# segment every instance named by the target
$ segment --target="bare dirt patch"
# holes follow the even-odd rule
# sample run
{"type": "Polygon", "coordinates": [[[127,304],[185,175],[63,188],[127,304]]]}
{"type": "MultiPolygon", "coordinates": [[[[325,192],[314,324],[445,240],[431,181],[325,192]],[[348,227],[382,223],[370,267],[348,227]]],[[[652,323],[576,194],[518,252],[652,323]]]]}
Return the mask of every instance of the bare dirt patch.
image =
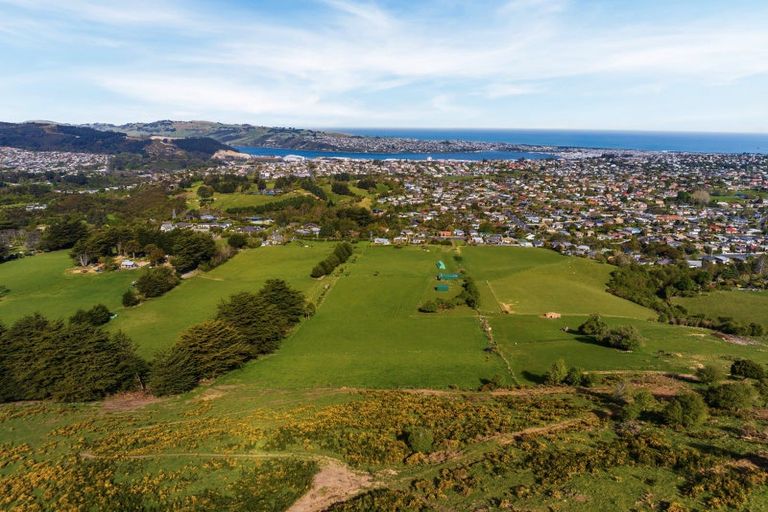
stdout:
{"type": "Polygon", "coordinates": [[[353,471],[347,466],[337,460],[327,460],[318,473],[314,476],[310,490],[289,508],[287,512],[320,512],[333,504],[347,499],[372,486],[373,482],[372,476],[366,473],[353,471]]]}
{"type": "Polygon", "coordinates": [[[108,397],[102,403],[102,410],[106,412],[122,412],[135,410],[160,401],[160,399],[144,392],[127,392],[118,394],[108,397]]]}
{"type": "MultiPolygon", "coordinates": [[[[658,397],[668,397],[676,395],[681,391],[687,388],[685,382],[697,380],[695,376],[691,375],[652,371],[639,372],[629,371],[625,373],[622,371],[592,372],[593,373],[607,375],[627,375],[627,380],[633,387],[645,389],[658,397]]],[[[603,388],[610,392],[612,388],[603,388]]]]}
{"type": "Polygon", "coordinates": [[[715,332],[714,335],[719,338],[728,343],[745,346],[752,345],[757,345],[757,342],[749,338],[733,335],[715,332]]]}

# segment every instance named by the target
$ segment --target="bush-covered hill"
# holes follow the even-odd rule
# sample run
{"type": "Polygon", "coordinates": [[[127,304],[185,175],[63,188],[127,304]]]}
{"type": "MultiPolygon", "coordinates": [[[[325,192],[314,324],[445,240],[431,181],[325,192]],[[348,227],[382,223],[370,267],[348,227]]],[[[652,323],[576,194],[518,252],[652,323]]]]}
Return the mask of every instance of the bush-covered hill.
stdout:
{"type": "Polygon", "coordinates": [[[87,127],[64,125],[40,122],[27,123],[0,123],[0,146],[12,147],[34,151],[56,151],[107,154],[116,155],[111,162],[112,167],[118,169],[137,169],[151,165],[158,168],[179,168],[207,161],[219,150],[233,149],[227,145],[207,137],[195,137],[159,140],[146,137],[135,137],[119,131],[102,131],[87,127]]]}

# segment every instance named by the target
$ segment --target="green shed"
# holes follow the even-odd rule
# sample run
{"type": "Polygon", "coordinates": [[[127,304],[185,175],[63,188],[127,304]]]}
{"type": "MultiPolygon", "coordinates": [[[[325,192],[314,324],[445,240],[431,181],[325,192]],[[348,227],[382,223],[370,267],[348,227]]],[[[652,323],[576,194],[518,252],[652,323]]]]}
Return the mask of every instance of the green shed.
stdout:
{"type": "Polygon", "coordinates": [[[459,274],[451,273],[439,273],[437,277],[438,280],[455,280],[459,278],[459,274]]]}
{"type": "Polygon", "coordinates": [[[436,264],[437,268],[440,270],[445,270],[446,268],[446,267],[445,263],[441,260],[439,260],[436,264]]]}
{"type": "Polygon", "coordinates": [[[440,284],[436,286],[435,285],[435,290],[439,292],[445,292],[449,291],[449,286],[444,284],[440,284]]]}

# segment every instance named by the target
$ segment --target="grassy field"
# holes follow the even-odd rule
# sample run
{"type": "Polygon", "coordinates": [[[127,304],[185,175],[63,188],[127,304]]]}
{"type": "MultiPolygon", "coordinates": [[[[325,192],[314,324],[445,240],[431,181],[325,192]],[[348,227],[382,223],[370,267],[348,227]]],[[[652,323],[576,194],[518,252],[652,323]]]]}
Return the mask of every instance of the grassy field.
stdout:
{"type": "Polygon", "coordinates": [[[197,183],[190,191],[186,193],[187,203],[190,208],[197,209],[211,207],[223,211],[229,208],[246,207],[255,207],[293,197],[298,195],[302,195],[302,192],[291,192],[281,195],[274,196],[270,195],[259,194],[255,188],[251,191],[247,192],[221,193],[214,193],[213,202],[208,206],[201,206],[199,198],[197,195],[197,190],[202,183],[197,183]]]}
{"type": "Polygon", "coordinates": [[[693,297],[675,299],[675,302],[685,307],[692,314],[703,314],[711,318],[724,317],[731,317],[740,322],[746,323],[755,322],[760,323],[768,328],[768,291],[756,292],[732,290],[734,291],[718,291],[693,297]]]}
{"type": "MultiPolygon", "coordinates": [[[[491,393],[473,391],[483,379],[499,373],[506,384],[535,384],[555,359],[594,371],[659,370],[689,373],[696,364],[713,363],[724,368],[737,356],[768,362],[765,345],[739,346],[723,342],[705,331],[650,322],[651,312],[603,291],[611,267],[540,250],[505,248],[462,248],[459,262],[452,247],[403,248],[357,245],[355,255],[332,275],[316,281],[307,276],[313,265],[331,252],[332,243],[249,249],[213,271],[191,278],[166,295],[129,310],[120,309],[109,328],[126,330],[146,355],[172,343],[179,331],[214,314],[218,300],[240,290],[257,290],[268,277],[284,278],[320,305],[315,316],[301,323],[276,353],[181,396],[161,398],[123,396],[92,404],[21,403],[0,405],[0,509],[71,509],[82,500],[81,510],[105,508],[116,497],[138,492],[147,508],[191,510],[284,510],[307,491],[316,471],[324,486],[340,485],[349,495],[365,492],[366,485],[394,490],[436,510],[565,510],[580,511],[649,510],[709,510],[716,491],[736,500],[732,510],[767,510],[768,494],[757,463],[764,464],[764,439],[743,435],[744,420],[716,413],[703,425],[676,431],[659,424],[652,413],[633,422],[630,436],[609,402],[617,382],[627,379],[635,389],[644,387],[661,398],[697,386],[665,375],[611,375],[591,389],[528,387],[491,393]],[[459,293],[458,282],[445,294],[434,292],[437,259],[454,272],[463,266],[479,283],[483,303],[479,313],[464,307],[434,315],[416,312],[424,300],[459,293]],[[646,339],[643,348],[630,354],[603,347],[572,332],[590,312],[601,312],[611,325],[634,324],[646,339]],[[414,453],[404,435],[416,425],[434,432],[434,456],[414,453]],[[733,464],[758,483],[751,487],[734,477],[705,489],[696,483],[733,464]],[[498,355],[482,350],[489,344],[480,326],[485,317],[510,370],[498,355]],[[706,458],[698,466],[675,465],[699,453],[706,458]],[[549,321],[540,316],[547,311],[561,312],[563,317],[549,321]],[[439,388],[402,391],[365,388],[439,388]],[[43,495],[45,506],[31,505],[43,495]]],[[[127,272],[92,276],[66,275],[67,255],[56,253],[0,265],[0,282],[13,290],[0,304],[3,319],[43,303],[51,317],[98,302],[116,301],[135,274],[127,272]]],[[[764,413],[749,416],[756,433],[768,428],[764,413]]],[[[364,507],[352,510],[402,510],[408,507],[364,507]]]]}
{"type": "Polygon", "coordinates": [[[646,319],[656,316],[653,312],[626,300],[618,298],[604,291],[613,267],[585,259],[562,256],[555,252],[541,249],[506,247],[466,247],[461,250],[462,262],[477,282],[481,292],[483,313],[496,313],[502,311],[498,304],[507,304],[511,313],[525,315],[541,315],[547,312],[555,312],[565,315],[585,315],[596,312],[603,315],[646,319]]]}
{"type": "Polygon", "coordinates": [[[8,262],[0,265],[0,284],[9,288],[11,293],[0,299],[0,319],[7,323],[34,312],[40,312],[51,318],[68,317],[80,308],[87,309],[101,302],[113,311],[121,306],[121,294],[138,275],[138,271],[123,271],[98,274],[83,274],[67,272],[73,268],[73,263],[66,251],[57,251],[8,262]]]}
{"type": "Polygon", "coordinates": [[[192,325],[213,317],[218,303],[232,294],[242,291],[257,291],[267,279],[274,278],[286,279],[292,286],[304,291],[311,299],[319,288],[318,282],[309,277],[309,272],[316,263],[326,257],[333,248],[333,244],[320,243],[304,244],[295,243],[287,246],[277,247],[263,247],[242,251],[229,261],[207,273],[200,274],[185,281],[162,297],[150,300],[134,308],[122,308],[118,310],[118,317],[109,324],[111,329],[124,331],[138,344],[140,354],[150,356],[159,349],[172,345],[181,331],[192,325]]]}
{"type": "Polygon", "coordinates": [[[615,326],[628,324],[636,327],[645,340],[641,349],[629,353],[599,345],[589,338],[572,332],[564,332],[565,326],[574,331],[587,317],[566,317],[549,321],[533,315],[497,316],[491,320],[495,338],[501,350],[510,361],[515,375],[521,383],[541,383],[543,376],[554,361],[562,357],[569,366],[576,366],[590,371],[653,370],[692,373],[701,364],[713,364],[726,370],[734,358],[750,358],[768,363],[768,351],[765,346],[743,346],[725,343],[706,330],[668,325],[636,319],[607,318],[609,325],[615,326]]]}
{"type": "MultiPolygon", "coordinates": [[[[564,257],[547,250],[493,247],[464,247],[458,260],[452,247],[397,248],[359,244],[353,262],[344,266],[344,272],[319,281],[308,277],[309,269],[333,250],[331,243],[296,244],[245,250],[220,267],[187,280],[161,298],[152,299],[135,308],[122,308],[119,298],[138,274],[130,271],[90,275],[68,274],[71,263],[64,251],[37,256],[0,265],[0,282],[12,291],[0,301],[0,316],[6,323],[38,310],[55,319],[102,302],[118,314],[108,329],[125,331],[138,345],[140,354],[150,358],[157,350],[170,346],[183,330],[215,315],[217,303],[235,292],[258,289],[267,278],[284,278],[314,301],[328,287],[316,316],[303,324],[285,341],[281,350],[225,378],[235,383],[253,383],[278,388],[301,388],[345,386],[383,388],[414,387],[478,387],[480,380],[499,374],[508,383],[535,383],[557,357],[588,370],[648,369],[686,371],[705,361],[727,366],[729,357],[745,356],[766,359],[764,346],[745,347],[730,345],[701,330],[664,325],[648,321],[653,312],[603,291],[612,267],[587,260],[564,257]],[[449,280],[450,292],[434,292],[437,259],[442,259],[453,273],[464,267],[477,281],[481,294],[480,314],[487,318],[495,340],[511,365],[511,373],[498,356],[482,351],[487,344],[477,314],[464,306],[438,314],[421,314],[416,309],[426,300],[458,294],[461,282],[449,280]],[[598,312],[614,324],[635,324],[647,341],[641,350],[629,354],[597,345],[562,328],[574,329],[592,312],[598,312]],[[549,320],[540,316],[547,311],[562,313],[561,319],[549,320]]],[[[741,292],[722,292],[692,299],[709,313],[746,319],[768,318],[768,294],[741,292]]]]}
{"type": "Polygon", "coordinates": [[[471,310],[464,308],[451,315],[430,315],[417,313],[418,305],[433,294],[436,272],[435,261],[450,257],[449,251],[432,248],[428,251],[415,248],[370,247],[362,246],[355,262],[345,265],[346,272],[335,281],[315,317],[301,326],[283,345],[279,352],[262,360],[254,362],[224,380],[233,383],[247,382],[276,387],[324,387],[343,386],[366,387],[445,387],[453,385],[471,389],[480,385],[480,379],[505,373],[499,359],[482,351],[486,343],[478,322],[471,310]]]}

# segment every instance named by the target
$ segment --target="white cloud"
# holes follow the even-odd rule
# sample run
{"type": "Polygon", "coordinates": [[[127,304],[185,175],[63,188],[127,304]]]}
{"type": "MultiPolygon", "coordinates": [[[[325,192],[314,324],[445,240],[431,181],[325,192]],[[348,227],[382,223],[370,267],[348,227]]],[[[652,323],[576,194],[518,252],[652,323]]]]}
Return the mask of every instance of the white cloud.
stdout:
{"type": "MultiPolygon", "coordinates": [[[[768,72],[768,36],[763,17],[746,14],[739,21],[704,18],[681,24],[678,19],[653,23],[597,24],[594,18],[582,18],[569,0],[510,0],[461,19],[433,14],[441,8],[450,9],[450,1],[425,14],[417,9],[393,10],[373,1],[318,0],[312,5],[324,7],[312,24],[286,16],[281,22],[259,16],[259,2],[252,3],[251,16],[233,16],[196,3],[104,0],[0,0],[0,44],[30,45],[44,54],[52,46],[70,49],[77,66],[70,61],[50,69],[50,78],[60,73],[118,96],[160,112],[195,112],[208,117],[222,113],[277,118],[313,119],[364,124],[370,120],[407,119],[442,115],[467,116],[471,111],[493,113],[498,100],[524,95],[578,94],[568,88],[576,81],[622,81],[621,90],[633,95],[661,95],[682,81],[706,84],[725,84],[768,72]],[[88,61],[88,53],[111,65],[83,72],[78,69],[97,65],[88,61]]],[[[5,69],[7,81],[23,70],[5,69]]]]}

